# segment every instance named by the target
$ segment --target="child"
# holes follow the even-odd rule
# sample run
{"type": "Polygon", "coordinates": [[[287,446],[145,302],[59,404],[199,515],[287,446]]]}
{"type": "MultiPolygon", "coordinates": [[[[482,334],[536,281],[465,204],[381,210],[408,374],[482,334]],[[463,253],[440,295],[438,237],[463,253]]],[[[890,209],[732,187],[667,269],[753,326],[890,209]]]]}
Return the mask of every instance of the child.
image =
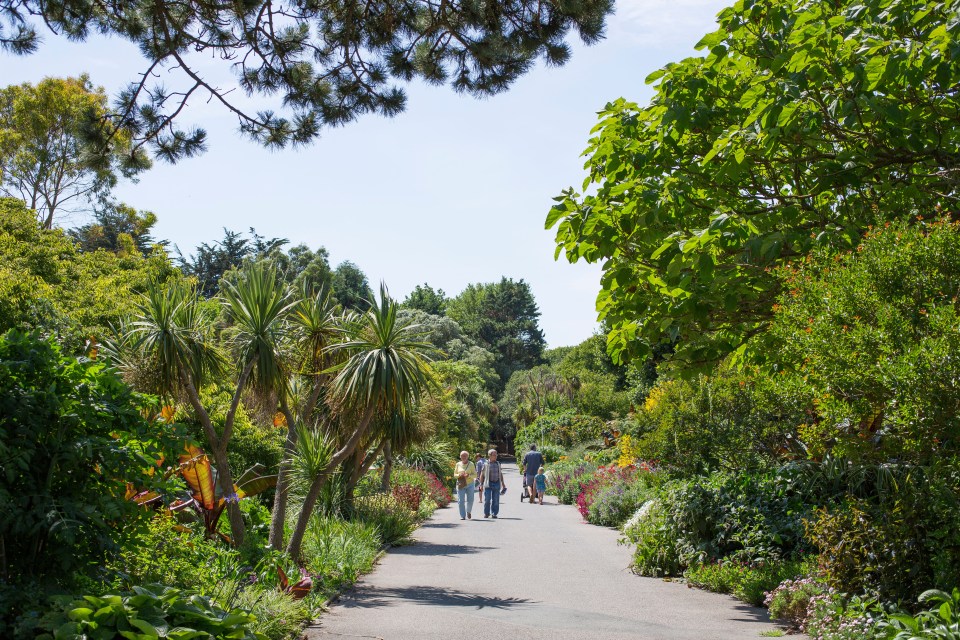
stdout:
{"type": "Polygon", "coordinates": [[[540,466],[534,479],[537,496],[539,500],[539,504],[543,506],[543,501],[546,488],[546,478],[543,466],[540,466]]]}

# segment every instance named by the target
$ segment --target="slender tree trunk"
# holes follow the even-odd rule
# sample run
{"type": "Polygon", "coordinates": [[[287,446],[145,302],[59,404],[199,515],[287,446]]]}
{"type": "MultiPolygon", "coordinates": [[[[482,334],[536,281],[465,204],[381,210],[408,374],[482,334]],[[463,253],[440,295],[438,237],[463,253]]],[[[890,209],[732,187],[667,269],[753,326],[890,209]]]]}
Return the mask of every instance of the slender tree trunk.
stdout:
{"type": "Polygon", "coordinates": [[[188,397],[199,418],[205,434],[209,442],[217,471],[218,481],[223,495],[227,500],[227,511],[231,529],[233,546],[239,547],[243,542],[245,530],[238,502],[235,496],[234,485],[226,453],[227,439],[218,438],[209,415],[203,406],[196,387],[186,374],[181,371],[180,376],[188,397]]]}
{"type": "Polygon", "coordinates": [[[392,446],[390,442],[388,441],[385,446],[384,453],[384,465],[381,482],[381,491],[386,492],[389,490],[391,474],[392,474],[393,463],[392,446]]]}
{"type": "Polygon", "coordinates": [[[280,463],[277,482],[269,535],[269,543],[272,548],[279,550],[283,548],[286,513],[290,481],[290,474],[292,467],[292,460],[296,450],[297,438],[296,423],[285,398],[281,398],[280,403],[281,410],[287,422],[287,435],[284,447],[283,456],[280,463]]]}
{"type": "Polygon", "coordinates": [[[369,407],[361,419],[360,423],[346,444],[332,456],[326,468],[313,481],[305,499],[287,547],[287,554],[299,562],[301,554],[301,548],[306,529],[320,493],[331,471],[339,465],[355,451],[372,420],[375,412],[375,407],[369,407]]]}
{"type": "Polygon", "coordinates": [[[223,495],[226,500],[226,508],[232,534],[231,539],[234,546],[238,547],[243,544],[245,527],[234,488],[233,478],[230,469],[225,445],[211,447],[218,474],[218,479],[223,495]]]}
{"type": "Polygon", "coordinates": [[[355,500],[355,491],[359,482],[368,471],[375,461],[380,455],[386,442],[385,438],[372,452],[366,452],[359,449],[354,456],[347,460],[344,464],[348,471],[344,497],[347,514],[353,515],[355,500]]]}

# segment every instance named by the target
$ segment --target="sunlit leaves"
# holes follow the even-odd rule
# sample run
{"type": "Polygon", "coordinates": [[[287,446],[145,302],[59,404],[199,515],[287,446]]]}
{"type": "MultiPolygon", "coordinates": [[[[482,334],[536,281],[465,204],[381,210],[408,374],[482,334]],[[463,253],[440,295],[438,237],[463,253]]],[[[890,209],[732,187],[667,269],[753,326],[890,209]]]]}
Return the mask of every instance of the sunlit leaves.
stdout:
{"type": "Polygon", "coordinates": [[[597,312],[610,328],[607,344],[617,358],[647,354],[657,343],[677,342],[676,357],[693,366],[713,363],[765,328],[778,285],[772,268],[806,254],[816,246],[852,247],[872,222],[907,215],[932,215],[936,205],[957,205],[957,160],[960,150],[960,111],[956,88],[960,79],[957,2],[907,2],[825,3],[788,0],[742,0],[719,15],[720,29],[700,41],[701,56],[680,61],[648,76],[657,93],[646,107],[620,99],[604,107],[586,152],[588,174],[580,194],[570,189],[561,194],[547,219],[547,228],[556,228],[557,256],[604,264],[597,312]]]}

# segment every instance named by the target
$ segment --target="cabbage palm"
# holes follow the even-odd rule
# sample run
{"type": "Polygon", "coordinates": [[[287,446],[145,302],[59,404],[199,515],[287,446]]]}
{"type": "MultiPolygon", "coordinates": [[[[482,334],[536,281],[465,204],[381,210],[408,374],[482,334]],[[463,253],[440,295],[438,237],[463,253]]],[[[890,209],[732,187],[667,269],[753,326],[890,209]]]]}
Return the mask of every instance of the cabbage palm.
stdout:
{"type": "Polygon", "coordinates": [[[327,347],[324,352],[342,360],[332,368],[337,374],[329,383],[329,404],[337,413],[336,418],[340,424],[354,423],[352,431],[340,434],[340,448],[331,456],[329,465],[313,481],[306,496],[287,549],[291,557],[298,558],[306,528],[317,499],[329,474],[355,451],[376,417],[408,409],[420,398],[430,379],[428,363],[434,348],[423,340],[419,325],[397,321],[399,304],[390,297],[385,287],[381,286],[379,300],[374,302],[365,313],[347,318],[343,328],[343,340],[327,347]]]}
{"type": "Polygon", "coordinates": [[[339,324],[336,317],[336,304],[328,285],[324,284],[318,291],[304,290],[304,294],[292,311],[290,318],[290,337],[300,362],[299,370],[300,379],[308,380],[305,398],[296,412],[290,405],[290,398],[298,395],[284,386],[279,396],[279,406],[286,420],[287,432],[283,456],[280,465],[270,527],[269,542],[274,549],[282,549],[292,462],[298,451],[298,438],[301,431],[314,423],[313,416],[324,388],[324,383],[329,376],[326,371],[332,363],[331,355],[325,351],[339,336],[339,324]]]}
{"type": "Polygon", "coordinates": [[[219,484],[228,504],[228,512],[234,545],[242,544],[244,533],[243,523],[235,495],[233,480],[227,458],[227,450],[244,388],[251,380],[264,387],[276,386],[284,379],[280,355],[283,322],[293,303],[272,269],[255,265],[244,270],[235,284],[223,283],[223,298],[226,314],[232,323],[230,344],[240,366],[232,399],[220,435],[216,432],[210,415],[201,402],[199,390],[206,383],[226,374],[227,368],[224,355],[213,341],[213,317],[200,302],[195,290],[176,284],[164,288],[149,286],[132,327],[139,350],[153,358],[158,370],[161,393],[184,392],[195,412],[211,448],[211,452],[217,467],[219,484]]]}

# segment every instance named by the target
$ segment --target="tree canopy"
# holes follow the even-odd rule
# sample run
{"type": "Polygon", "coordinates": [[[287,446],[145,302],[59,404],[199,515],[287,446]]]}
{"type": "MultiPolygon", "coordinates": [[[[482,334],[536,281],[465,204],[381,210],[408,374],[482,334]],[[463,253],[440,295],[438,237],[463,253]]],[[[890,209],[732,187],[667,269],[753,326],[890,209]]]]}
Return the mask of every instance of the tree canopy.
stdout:
{"type": "Polygon", "coordinates": [[[403,306],[407,308],[417,309],[433,315],[443,315],[446,309],[447,299],[445,292],[441,289],[433,289],[429,284],[425,283],[422,285],[417,285],[404,301],[403,306]]]}
{"type": "Polygon", "coordinates": [[[176,121],[192,96],[215,101],[237,117],[241,132],[271,147],[306,143],[317,137],[322,127],[342,125],[367,112],[393,116],[404,109],[405,93],[396,83],[420,79],[433,84],[450,83],[455,90],[483,97],[505,90],[539,59],[559,66],[571,56],[565,35],[574,29],[586,44],[602,38],[606,16],[613,10],[612,0],[573,0],[560,3],[541,0],[500,0],[496,2],[387,2],[375,6],[354,1],[331,5],[317,3],[277,4],[263,0],[231,5],[204,0],[188,4],[139,0],[118,5],[62,0],[53,4],[31,0],[1,0],[0,5],[0,49],[26,55],[40,47],[39,25],[80,42],[97,32],[135,43],[146,60],[144,72],[124,89],[110,118],[112,128],[135,132],[135,147],[151,146],[160,157],[171,160],[201,152],[207,139],[203,130],[180,127],[176,121]],[[272,106],[252,112],[238,94],[272,97],[272,106]],[[227,71],[235,76],[236,88],[219,84],[227,71]]]}
{"type": "Polygon", "coordinates": [[[455,320],[467,335],[496,356],[495,369],[502,383],[506,382],[514,371],[529,368],[542,363],[545,340],[539,325],[540,313],[529,284],[522,279],[517,281],[505,277],[495,283],[468,285],[463,292],[448,302],[447,315],[455,320]]]}
{"type": "MultiPolygon", "coordinates": [[[[132,149],[129,132],[113,132],[107,140],[93,143],[94,132],[109,115],[109,101],[103,89],[94,87],[87,76],[76,78],[47,78],[36,84],[11,85],[0,90],[0,195],[21,199],[36,212],[43,227],[52,228],[55,217],[65,212],[93,209],[95,205],[105,202],[119,175],[131,176],[149,167],[150,163],[145,154],[132,149]]],[[[0,44],[4,35],[0,30],[0,44]]]]}
{"type": "Polygon", "coordinates": [[[609,327],[608,347],[617,359],[647,354],[660,343],[675,343],[676,357],[689,365],[715,362],[767,327],[779,287],[772,267],[803,257],[817,246],[849,247],[857,243],[868,226],[883,218],[936,215],[936,209],[956,207],[960,133],[960,37],[957,2],[868,0],[828,3],[793,0],[741,0],[720,14],[720,28],[698,43],[704,55],[672,64],[650,76],[657,93],[647,107],[620,99],[604,107],[587,150],[589,174],[582,187],[586,195],[565,191],[547,218],[547,228],[557,226],[557,256],[605,264],[597,310],[609,327]]]}

